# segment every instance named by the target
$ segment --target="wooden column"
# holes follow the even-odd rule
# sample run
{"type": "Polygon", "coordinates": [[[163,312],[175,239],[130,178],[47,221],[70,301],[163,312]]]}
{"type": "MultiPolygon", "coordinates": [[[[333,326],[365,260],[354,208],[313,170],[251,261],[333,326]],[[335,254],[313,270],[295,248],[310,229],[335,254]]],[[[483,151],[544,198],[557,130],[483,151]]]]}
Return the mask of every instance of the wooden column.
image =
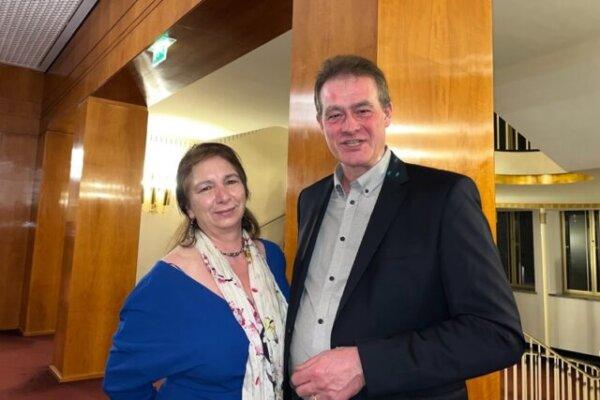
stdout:
{"type": "Polygon", "coordinates": [[[69,194],[64,239],[61,294],[55,340],[55,353],[51,370],[60,381],[69,381],[102,376],[112,336],[118,321],[118,313],[125,297],[133,287],[135,280],[141,206],[141,184],[147,121],[147,108],[142,106],[94,97],[90,97],[79,106],[71,160],[69,194]]]}
{"type": "Polygon", "coordinates": [[[68,199],[70,159],[73,139],[71,134],[53,131],[47,131],[43,136],[42,144],[40,148],[41,156],[41,181],[39,185],[38,201],[35,219],[36,225],[31,259],[24,283],[20,330],[24,336],[28,336],[53,333],[55,329],[59,299],[64,233],[65,216],[68,199]]]}
{"type": "Polygon", "coordinates": [[[493,130],[492,29],[491,1],[487,0],[439,0],[431,1],[409,0],[379,0],[380,4],[377,62],[388,78],[394,106],[394,117],[387,136],[388,142],[403,160],[457,172],[470,176],[477,184],[481,195],[485,213],[491,226],[495,226],[495,203],[493,130]]]}
{"type": "Polygon", "coordinates": [[[0,330],[18,328],[28,245],[32,224],[30,219],[36,166],[36,157],[42,98],[43,74],[28,69],[0,64],[0,330]]]}
{"type": "MultiPolygon", "coordinates": [[[[493,153],[492,33],[490,0],[375,0],[371,1],[349,0],[305,0],[294,2],[288,170],[286,252],[288,264],[291,268],[296,245],[296,209],[297,195],[303,187],[332,172],[334,164],[316,123],[313,101],[313,86],[316,73],[324,58],[339,54],[358,54],[377,62],[388,78],[394,107],[392,124],[388,130],[387,141],[403,160],[467,174],[475,180],[481,193],[485,214],[493,227],[495,222],[493,153]]],[[[470,397],[478,399],[499,399],[499,373],[468,381],[470,397]]]]}
{"type": "Polygon", "coordinates": [[[378,6],[377,1],[347,0],[333,0],[327,1],[306,0],[294,2],[292,26],[292,45],[288,161],[286,204],[285,250],[287,263],[287,275],[290,280],[297,243],[297,196],[303,188],[323,177],[332,173],[335,162],[327,147],[317,123],[313,95],[314,80],[321,63],[328,57],[339,54],[357,54],[375,61],[377,54],[377,20],[378,6]]]}

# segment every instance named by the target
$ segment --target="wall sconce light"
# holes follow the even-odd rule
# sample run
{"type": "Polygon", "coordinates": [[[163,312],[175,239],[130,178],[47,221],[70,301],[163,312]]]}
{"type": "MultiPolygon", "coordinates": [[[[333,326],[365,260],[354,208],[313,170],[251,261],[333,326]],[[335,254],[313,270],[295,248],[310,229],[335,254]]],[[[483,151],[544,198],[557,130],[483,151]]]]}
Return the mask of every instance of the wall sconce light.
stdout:
{"type": "Polygon", "coordinates": [[[142,182],[143,191],[142,192],[142,211],[152,213],[164,213],[166,209],[171,203],[171,199],[174,188],[174,185],[169,178],[170,171],[164,169],[160,169],[156,163],[149,163],[149,165],[154,165],[154,171],[147,173],[142,182]]]}
{"type": "Polygon", "coordinates": [[[142,194],[142,212],[164,214],[172,202],[176,186],[176,175],[178,165],[182,157],[189,147],[198,141],[197,140],[170,136],[159,133],[151,133],[148,138],[145,156],[144,169],[142,184],[143,189],[142,194]]]}
{"type": "Polygon", "coordinates": [[[164,213],[166,209],[171,203],[171,198],[172,194],[170,189],[158,187],[153,186],[151,187],[144,185],[143,189],[142,210],[146,212],[153,213],[164,213]]]}

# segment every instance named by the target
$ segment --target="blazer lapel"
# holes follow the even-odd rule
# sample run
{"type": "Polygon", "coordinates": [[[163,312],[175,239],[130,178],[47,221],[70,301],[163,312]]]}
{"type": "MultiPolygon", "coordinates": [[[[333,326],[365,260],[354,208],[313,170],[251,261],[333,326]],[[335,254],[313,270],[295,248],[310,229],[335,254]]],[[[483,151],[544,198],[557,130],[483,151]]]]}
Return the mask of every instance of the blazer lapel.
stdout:
{"type": "Polygon", "coordinates": [[[384,238],[389,227],[406,196],[406,185],[402,185],[408,180],[405,164],[392,153],[390,163],[380,192],[366,229],[349,276],[337,311],[336,318],[347,302],[350,296],[370,262],[382,239],[384,238]]]}
{"type": "Polygon", "coordinates": [[[306,264],[312,254],[317,234],[324,216],[333,187],[333,177],[325,182],[323,189],[310,205],[311,207],[307,214],[308,221],[307,226],[303,231],[301,237],[298,238],[299,242],[298,251],[298,259],[302,265],[306,264]]]}
{"type": "Polygon", "coordinates": [[[320,226],[324,216],[333,187],[333,179],[332,177],[323,183],[323,187],[313,199],[305,199],[311,203],[305,205],[311,207],[306,210],[306,215],[303,216],[303,221],[307,221],[306,227],[303,228],[298,238],[298,249],[294,264],[293,283],[290,298],[288,313],[292,316],[291,320],[295,320],[295,315],[300,299],[303,290],[308,268],[320,226]]]}

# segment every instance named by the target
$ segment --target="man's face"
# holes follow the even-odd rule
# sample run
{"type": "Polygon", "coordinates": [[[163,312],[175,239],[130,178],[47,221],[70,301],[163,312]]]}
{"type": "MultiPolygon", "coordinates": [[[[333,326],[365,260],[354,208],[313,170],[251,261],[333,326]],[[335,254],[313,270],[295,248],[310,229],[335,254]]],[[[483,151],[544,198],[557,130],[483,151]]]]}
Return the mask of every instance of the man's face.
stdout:
{"type": "Polygon", "coordinates": [[[318,121],[326,139],[329,148],[334,157],[339,160],[348,179],[354,180],[375,165],[383,154],[385,147],[385,128],[391,123],[391,105],[384,108],[379,104],[377,87],[373,78],[365,76],[341,75],[326,81],[321,90],[320,96],[323,109],[322,114],[317,116],[318,121]]]}

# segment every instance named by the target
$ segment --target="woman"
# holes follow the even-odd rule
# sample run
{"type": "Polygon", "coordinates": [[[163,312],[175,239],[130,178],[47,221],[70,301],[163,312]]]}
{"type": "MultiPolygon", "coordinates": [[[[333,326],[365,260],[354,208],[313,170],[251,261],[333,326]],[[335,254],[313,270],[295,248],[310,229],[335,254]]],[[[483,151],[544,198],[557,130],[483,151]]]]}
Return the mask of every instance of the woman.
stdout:
{"type": "Polygon", "coordinates": [[[185,154],[178,167],[176,195],[178,206],[189,222],[176,247],[153,267],[130,294],[120,314],[120,323],[114,338],[106,369],[104,388],[112,399],[282,399],[283,341],[288,289],[284,274],[285,262],[281,250],[272,242],[256,239],[259,234],[258,223],[246,206],[248,196],[247,177],[235,152],[223,144],[205,143],[194,146],[185,154]]]}

